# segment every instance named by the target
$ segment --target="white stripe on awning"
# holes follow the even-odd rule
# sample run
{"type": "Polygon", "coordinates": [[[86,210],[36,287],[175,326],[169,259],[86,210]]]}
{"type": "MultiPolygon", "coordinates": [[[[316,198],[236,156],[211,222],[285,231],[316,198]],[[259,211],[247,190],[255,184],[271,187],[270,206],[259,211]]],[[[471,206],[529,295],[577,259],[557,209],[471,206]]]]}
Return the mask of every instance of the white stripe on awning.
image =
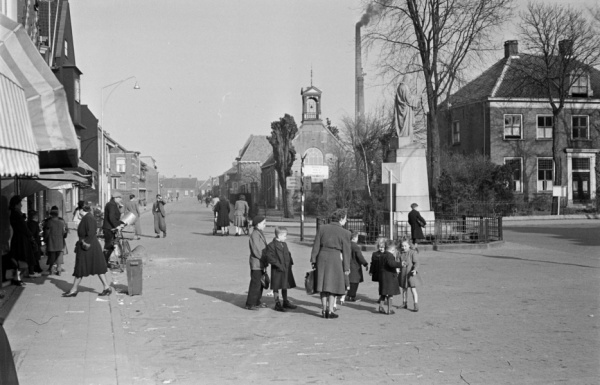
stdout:
{"type": "Polygon", "coordinates": [[[79,143],[69,113],[65,90],[39,53],[22,26],[0,13],[0,72],[22,87],[25,92],[30,117],[38,151],[68,151],[72,166],[76,168],[79,155],[79,143]]]}
{"type": "Polygon", "coordinates": [[[39,160],[35,140],[32,131],[32,126],[27,108],[27,103],[24,90],[8,78],[0,73],[0,176],[4,177],[17,176],[35,176],[39,175],[39,160]]]}

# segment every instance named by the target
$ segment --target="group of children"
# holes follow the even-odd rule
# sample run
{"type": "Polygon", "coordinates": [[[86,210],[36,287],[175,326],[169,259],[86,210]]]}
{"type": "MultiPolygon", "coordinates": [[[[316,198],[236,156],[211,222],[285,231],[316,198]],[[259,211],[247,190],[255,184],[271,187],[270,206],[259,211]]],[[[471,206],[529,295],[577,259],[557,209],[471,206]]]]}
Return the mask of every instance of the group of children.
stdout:
{"type": "MultiPolygon", "coordinates": [[[[376,245],[378,249],[372,255],[371,263],[369,271],[372,280],[379,283],[379,312],[385,314],[394,314],[392,307],[392,299],[394,295],[402,294],[403,303],[399,308],[407,309],[407,292],[410,287],[413,298],[415,312],[419,311],[418,302],[417,285],[420,280],[417,270],[419,264],[414,251],[410,249],[409,241],[402,241],[399,252],[395,242],[386,238],[378,238],[376,245]]],[[[276,227],[274,240],[268,244],[264,252],[265,262],[271,266],[271,287],[274,297],[276,311],[284,312],[288,309],[294,309],[298,306],[292,304],[288,298],[288,289],[295,288],[296,284],[292,270],[293,260],[286,242],[288,230],[284,227],[276,227]],[[283,304],[280,300],[279,290],[283,298],[283,304]]],[[[364,281],[363,277],[362,266],[367,268],[369,264],[365,259],[358,244],[358,233],[353,231],[351,236],[352,244],[352,252],[350,264],[350,275],[345,275],[347,292],[337,298],[342,305],[345,301],[352,302],[358,302],[356,295],[359,283],[364,281]]]]}

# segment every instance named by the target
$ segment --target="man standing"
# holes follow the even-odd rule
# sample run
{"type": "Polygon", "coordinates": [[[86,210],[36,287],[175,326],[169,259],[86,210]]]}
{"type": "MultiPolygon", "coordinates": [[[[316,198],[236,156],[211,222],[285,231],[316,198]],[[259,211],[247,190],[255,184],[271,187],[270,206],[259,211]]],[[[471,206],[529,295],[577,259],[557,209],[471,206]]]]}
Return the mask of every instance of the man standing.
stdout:
{"type": "Polygon", "coordinates": [[[408,222],[411,227],[411,236],[413,244],[414,249],[418,252],[418,248],[417,241],[424,238],[422,227],[425,227],[426,222],[417,210],[418,204],[414,202],[411,206],[411,211],[408,215],[408,222]]]}
{"type": "Polygon", "coordinates": [[[134,194],[129,194],[129,201],[125,203],[125,208],[126,212],[132,212],[136,217],[134,224],[135,228],[135,240],[140,240],[141,230],[140,213],[138,200],[134,194]]]}
{"type": "Polygon", "coordinates": [[[122,206],[122,194],[117,191],[113,191],[111,200],[106,205],[104,209],[103,233],[105,242],[104,245],[104,252],[107,265],[111,254],[114,249],[114,234],[112,230],[118,228],[124,228],[124,223],[120,221],[121,214],[120,210],[120,206],[122,206]]]}
{"type": "Polygon", "coordinates": [[[160,232],[163,231],[163,238],[166,237],[166,222],[165,218],[166,216],[166,212],[164,207],[165,203],[162,199],[162,196],[158,193],[156,202],[153,205],[152,210],[154,217],[154,229],[156,234],[156,238],[160,238],[160,232]]]}

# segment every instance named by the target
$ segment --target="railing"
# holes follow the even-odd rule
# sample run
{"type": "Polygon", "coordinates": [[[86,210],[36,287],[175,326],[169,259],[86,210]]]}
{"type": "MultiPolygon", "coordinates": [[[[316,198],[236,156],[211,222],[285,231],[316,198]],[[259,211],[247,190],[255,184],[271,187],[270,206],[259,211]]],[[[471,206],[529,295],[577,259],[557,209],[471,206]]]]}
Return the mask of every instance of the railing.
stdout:
{"type": "MultiPolygon", "coordinates": [[[[442,244],[453,243],[486,243],[503,240],[502,227],[502,217],[488,216],[468,216],[436,216],[435,221],[429,222],[422,228],[425,239],[418,243],[442,244]]],[[[348,218],[344,228],[359,232],[359,243],[366,244],[374,244],[378,237],[384,237],[389,238],[389,223],[366,223],[360,218],[348,218]]],[[[394,239],[404,239],[411,240],[411,228],[407,221],[394,221],[394,239]]],[[[329,218],[317,218],[317,230],[322,225],[330,222],[329,218]]]]}

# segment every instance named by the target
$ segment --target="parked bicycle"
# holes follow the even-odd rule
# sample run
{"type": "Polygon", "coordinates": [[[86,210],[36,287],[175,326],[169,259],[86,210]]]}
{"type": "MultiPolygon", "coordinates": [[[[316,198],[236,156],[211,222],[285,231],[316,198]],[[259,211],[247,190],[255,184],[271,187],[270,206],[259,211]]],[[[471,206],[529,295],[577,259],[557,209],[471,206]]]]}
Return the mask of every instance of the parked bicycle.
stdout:
{"type": "Polygon", "coordinates": [[[125,268],[127,260],[131,254],[131,249],[130,245],[128,241],[124,236],[121,228],[112,229],[112,231],[115,234],[113,243],[114,247],[113,251],[109,259],[109,267],[112,269],[119,269],[120,272],[123,272],[125,268]]]}

